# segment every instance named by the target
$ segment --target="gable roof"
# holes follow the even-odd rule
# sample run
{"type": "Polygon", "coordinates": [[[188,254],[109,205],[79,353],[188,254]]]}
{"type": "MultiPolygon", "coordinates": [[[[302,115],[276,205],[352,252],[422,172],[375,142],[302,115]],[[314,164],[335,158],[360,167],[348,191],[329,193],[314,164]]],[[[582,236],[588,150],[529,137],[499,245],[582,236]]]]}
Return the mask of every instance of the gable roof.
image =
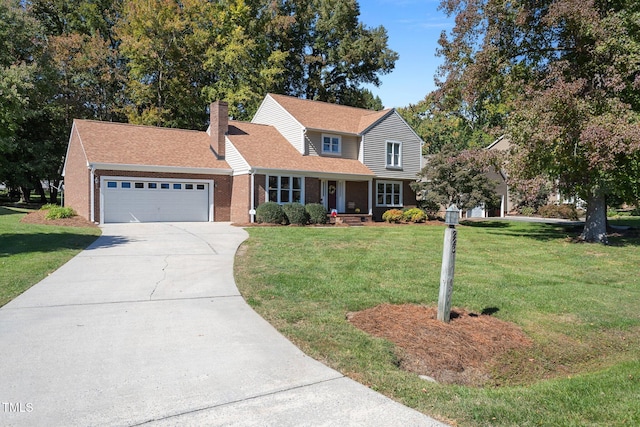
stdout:
{"type": "Polygon", "coordinates": [[[229,169],[229,165],[223,160],[218,160],[210,147],[210,137],[206,132],[108,122],[104,122],[88,120],[74,120],[73,127],[79,138],[86,155],[88,163],[123,165],[137,165],[188,168],[229,169]]]}
{"type": "Polygon", "coordinates": [[[303,126],[308,129],[331,131],[358,135],[364,132],[375,123],[392,112],[393,108],[380,111],[376,111],[358,108],[318,101],[307,100],[289,96],[274,94],[267,94],[286,110],[303,126]]]}
{"type": "Polygon", "coordinates": [[[296,171],[307,172],[372,176],[373,172],[366,166],[357,160],[330,157],[310,156],[304,156],[297,150],[272,126],[243,122],[231,121],[229,125],[229,130],[227,136],[229,140],[252,168],[261,169],[296,171]]]}

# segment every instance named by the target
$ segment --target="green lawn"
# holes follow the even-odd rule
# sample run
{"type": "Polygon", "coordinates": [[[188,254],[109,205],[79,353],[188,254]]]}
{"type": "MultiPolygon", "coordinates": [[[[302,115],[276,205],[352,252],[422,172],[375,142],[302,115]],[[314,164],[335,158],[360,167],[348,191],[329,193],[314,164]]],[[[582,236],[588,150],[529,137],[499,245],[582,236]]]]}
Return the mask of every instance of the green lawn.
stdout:
{"type": "MultiPolygon", "coordinates": [[[[459,227],[453,305],[477,312],[490,308],[495,317],[518,324],[534,342],[531,348],[504,358],[496,370],[494,386],[479,388],[429,383],[399,369],[393,343],[363,333],[345,321],[345,314],[385,303],[437,305],[444,228],[436,226],[360,227],[343,228],[263,227],[247,228],[251,238],[241,247],[236,260],[236,280],[244,297],[261,314],[304,351],[366,385],[427,414],[465,426],[607,426],[640,425],[640,238],[612,237],[611,246],[571,243],[580,230],[542,224],[487,222],[459,227]]],[[[617,221],[621,224],[637,224],[637,218],[617,221]]]]}
{"type": "Polygon", "coordinates": [[[5,304],[54,271],[95,240],[101,233],[100,228],[62,227],[46,225],[23,224],[19,220],[25,215],[24,211],[0,207],[0,306],[5,304]]]}

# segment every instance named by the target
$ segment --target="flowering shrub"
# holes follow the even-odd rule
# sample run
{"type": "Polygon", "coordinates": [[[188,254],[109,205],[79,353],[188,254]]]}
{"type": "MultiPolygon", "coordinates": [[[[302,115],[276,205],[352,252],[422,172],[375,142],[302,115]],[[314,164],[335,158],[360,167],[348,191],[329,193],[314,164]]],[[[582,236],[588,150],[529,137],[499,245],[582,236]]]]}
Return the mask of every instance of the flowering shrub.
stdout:
{"type": "Polygon", "coordinates": [[[403,217],[403,213],[401,210],[397,209],[390,209],[383,213],[382,218],[385,221],[390,223],[394,222],[395,223],[402,221],[403,217]]]}
{"type": "Polygon", "coordinates": [[[425,213],[425,212],[418,208],[412,208],[405,211],[404,210],[403,216],[403,220],[406,222],[411,222],[416,223],[423,222],[425,221],[427,217],[425,213]]]}

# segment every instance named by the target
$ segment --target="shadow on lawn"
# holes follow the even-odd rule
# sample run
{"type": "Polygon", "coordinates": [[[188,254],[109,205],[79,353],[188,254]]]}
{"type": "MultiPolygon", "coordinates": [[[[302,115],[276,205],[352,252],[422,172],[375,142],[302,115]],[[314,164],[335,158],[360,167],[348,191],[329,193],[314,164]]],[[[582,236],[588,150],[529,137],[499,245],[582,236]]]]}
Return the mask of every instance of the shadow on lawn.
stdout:
{"type": "MultiPolygon", "coordinates": [[[[583,230],[583,223],[570,222],[564,223],[545,223],[541,222],[531,223],[516,222],[502,221],[463,221],[462,225],[475,228],[486,228],[488,233],[496,235],[526,237],[541,241],[566,240],[579,244],[587,244],[580,241],[579,237],[583,230]]],[[[640,246],[640,230],[633,228],[626,230],[610,230],[608,237],[610,246],[640,246]]]]}
{"type": "Polygon", "coordinates": [[[40,233],[18,234],[4,234],[0,235],[0,258],[23,253],[44,253],[67,249],[77,250],[86,248],[98,238],[94,235],[78,234],[71,232],[67,233],[40,233]]]}
{"type": "Polygon", "coordinates": [[[506,221],[467,221],[462,225],[475,228],[486,228],[488,233],[495,235],[526,237],[542,241],[547,241],[563,239],[576,239],[582,230],[582,226],[573,223],[561,224],[535,223],[514,222],[506,221]]]}

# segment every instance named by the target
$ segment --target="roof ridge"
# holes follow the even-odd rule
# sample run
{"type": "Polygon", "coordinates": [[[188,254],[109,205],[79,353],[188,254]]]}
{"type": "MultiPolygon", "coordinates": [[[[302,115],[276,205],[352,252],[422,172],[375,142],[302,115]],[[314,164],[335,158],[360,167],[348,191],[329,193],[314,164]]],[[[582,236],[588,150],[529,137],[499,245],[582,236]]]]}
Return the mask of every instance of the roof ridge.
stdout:
{"type": "Polygon", "coordinates": [[[143,128],[148,129],[150,128],[155,129],[172,131],[187,132],[206,133],[206,131],[196,130],[192,129],[174,128],[158,126],[150,125],[146,125],[130,123],[109,121],[105,121],[90,119],[74,119],[74,121],[83,122],[88,122],[100,124],[105,125],[116,125],[132,127],[143,128]]]}
{"type": "Polygon", "coordinates": [[[269,93],[269,95],[274,96],[287,98],[298,101],[305,102],[325,104],[333,107],[346,108],[361,111],[366,114],[370,114],[377,113],[385,110],[371,110],[366,108],[350,106],[348,105],[333,103],[332,102],[300,98],[295,96],[278,94],[273,93],[269,93]]]}

